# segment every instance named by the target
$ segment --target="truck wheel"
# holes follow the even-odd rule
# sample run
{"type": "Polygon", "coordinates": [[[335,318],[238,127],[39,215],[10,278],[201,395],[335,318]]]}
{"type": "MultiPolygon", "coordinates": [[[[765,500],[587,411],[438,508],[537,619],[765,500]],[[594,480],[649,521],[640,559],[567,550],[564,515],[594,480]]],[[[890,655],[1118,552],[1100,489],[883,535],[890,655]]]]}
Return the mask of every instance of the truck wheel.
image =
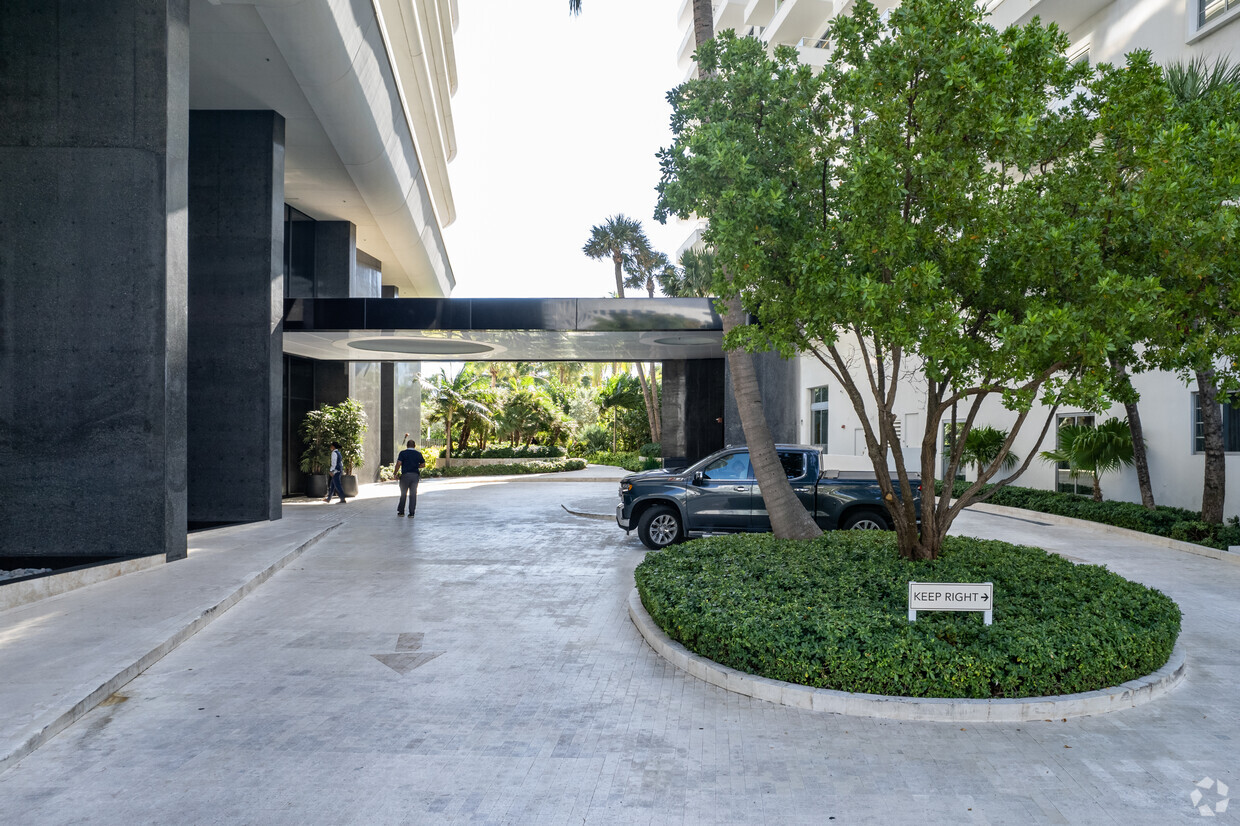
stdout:
{"type": "Polygon", "coordinates": [[[887,518],[878,511],[867,509],[862,509],[850,513],[843,521],[841,528],[847,530],[891,530],[887,518]]]}
{"type": "Polygon", "coordinates": [[[641,516],[638,523],[638,533],[643,545],[652,550],[660,550],[683,539],[683,531],[679,514],[670,507],[661,505],[649,508],[641,516]]]}

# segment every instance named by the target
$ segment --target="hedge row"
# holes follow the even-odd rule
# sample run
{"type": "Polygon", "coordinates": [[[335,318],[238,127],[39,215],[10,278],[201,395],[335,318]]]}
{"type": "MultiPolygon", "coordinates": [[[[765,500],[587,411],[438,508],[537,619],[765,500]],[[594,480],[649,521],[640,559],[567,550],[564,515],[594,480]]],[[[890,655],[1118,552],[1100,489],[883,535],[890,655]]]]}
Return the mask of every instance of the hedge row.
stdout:
{"type": "Polygon", "coordinates": [[[716,537],[697,540],[648,555],[635,571],[636,584],[648,613],[667,634],[702,656],[744,672],[816,687],[910,697],[985,698],[1051,696],[1110,687],[1153,672],[1167,662],[1180,630],[1180,610],[1169,597],[1096,566],[1077,565],[1038,549],[960,537],[947,537],[941,558],[931,563],[900,560],[891,532],[841,531],[808,542],[779,541],[769,534],[716,537]],[[993,625],[987,627],[977,613],[922,612],[915,623],[907,620],[907,585],[910,580],[933,582],[994,582],[993,625]]]}
{"type": "Polygon", "coordinates": [[[563,447],[555,446],[532,445],[513,447],[490,447],[485,449],[473,448],[464,448],[453,451],[452,458],[519,458],[523,459],[534,458],[545,458],[549,459],[566,457],[567,453],[563,447]]]}
{"type": "Polygon", "coordinates": [[[587,463],[581,459],[563,459],[556,461],[542,461],[517,464],[505,464],[471,467],[461,467],[437,468],[422,473],[423,478],[461,477],[550,473],[584,469],[587,463]]]}
{"type": "MultiPolygon", "coordinates": [[[[1095,502],[1090,499],[1074,494],[1012,486],[999,489],[983,501],[992,504],[1087,520],[1221,549],[1240,544],[1240,518],[1233,517],[1224,525],[1201,522],[1200,512],[1181,508],[1160,506],[1152,511],[1137,503],[1118,501],[1095,502]]],[[[970,483],[957,480],[953,487],[953,496],[961,495],[970,483]]],[[[942,490],[942,481],[936,483],[938,492],[942,490]]],[[[994,486],[986,486],[982,492],[990,491],[994,486]]]]}
{"type": "Polygon", "coordinates": [[[656,457],[644,457],[638,452],[616,452],[604,451],[591,454],[586,458],[592,464],[621,467],[632,472],[637,472],[658,468],[662,466],[661,460],[656,457]]]}

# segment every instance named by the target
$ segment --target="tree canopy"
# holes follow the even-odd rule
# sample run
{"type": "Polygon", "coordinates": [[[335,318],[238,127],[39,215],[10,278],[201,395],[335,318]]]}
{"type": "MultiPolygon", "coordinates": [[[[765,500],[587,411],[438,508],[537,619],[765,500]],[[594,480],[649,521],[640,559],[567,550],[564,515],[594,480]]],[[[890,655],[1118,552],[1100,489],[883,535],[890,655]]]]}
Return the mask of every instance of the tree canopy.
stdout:
{"type": "MultiPolygon", "coordinates": [[[[732,344],[813,354],[840,384],[863,425],[865,442],[892,511],[903,556],[934,558],[954,517],[1001,468],[1036,399],[1051,412],[1040,425],[1045,434],[1057,405],[1068,402],[1097,410],[1111,382],[1107,355],[1136,342],[1161,290],[1157,277],[1109,268],[1098,251],[1104,223],[1072,206],[1089,197],[1088,178],[1072,174],[1093,155],[1101,107],[1088,101],[1089,65],[1072,65],[1064,56],[1068,38],[1053,25],[1032,24],[996,32],[974,0],[907,0],[883,21],[872,3],[860,0],[851,14],[834,17],[828,36],[835,50],[820,74],[797,63],[794,50],[780,47],[769,57],[763,43],[724,32],[697,52],[701,75],[670,93],[675,143],[662,151],[659,216],[699,214],[710,221],[703,238],[716,255],[715,292],[739,299],[754,321],[730,332],[732,344]],[[1006,443],[960,500],[926,498],[919,531],[912,502],[918,468],[923,485],[935,477],[940,424],[960,408],[947,476],[954,477],[970,427],[990,397],[1016,413],[1006,443]],[[902,383],[916,385],[925,404],[918,459],[907,457],[895,424],[897,391],[902,383]],[[889,482],[888,462],[898,469],[898,486],[889,482]]],[[[1146,72],[1123,76],[1137,86],[1155,82],[1146,72]]],[[[1107,99],[1104,105],[1123,108],[1124,100],[1107,99]]]]}

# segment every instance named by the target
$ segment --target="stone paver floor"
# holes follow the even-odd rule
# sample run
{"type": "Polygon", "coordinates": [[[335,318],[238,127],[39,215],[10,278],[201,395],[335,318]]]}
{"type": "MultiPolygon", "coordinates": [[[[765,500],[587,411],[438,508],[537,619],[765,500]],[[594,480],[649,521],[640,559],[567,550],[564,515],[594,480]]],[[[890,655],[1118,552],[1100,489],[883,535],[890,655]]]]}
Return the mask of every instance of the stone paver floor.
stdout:
{"type": "MultiPolygon", "coordinates": [[[[732,695],[679,672],[645,645],[624,610],[642,545],[606,522],[575,517],[562,508],[606,513],[615,506],[614,482],[424,482],[415,520],[395,517],[395,497],[379,492],[342,506],[286,505],[351,509],[342,525],[108,701],[0,776],[0,823],[10,824],[754,823],[996,823],[1163,824],[1201,819],[1189,799],[1196,781],[1209,776],[1240,789],[1240,728],[1236,703],[1240,565],[1179,553],[1093,531],[966,512],[957,531],[1041,545],[1159,587],[1182,604],[1189,669],[1187,683],[1154,704],[1102,716],[1015,724],[908,723],[817,714],[732,695]]],[[[1240,805],[1212,821],[1240,820],[1240,805]]]]}

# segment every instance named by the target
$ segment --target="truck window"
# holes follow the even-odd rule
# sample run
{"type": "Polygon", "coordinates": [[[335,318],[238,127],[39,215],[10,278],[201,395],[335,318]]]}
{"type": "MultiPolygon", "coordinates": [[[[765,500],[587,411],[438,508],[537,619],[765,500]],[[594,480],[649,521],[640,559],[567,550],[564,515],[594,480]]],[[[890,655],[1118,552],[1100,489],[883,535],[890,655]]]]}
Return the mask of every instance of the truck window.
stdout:
{"type": "Polygon", "coordinates": [[[781,464],[788,479],[796,479],[802,477],[805,473],[805,454],[797,452],[778,453],[781,464]]]}
{"type": "Polygon", "coordinates": [[[703,478],[717,480],[745,480],[751,478],[749,470],[749,458],[747,453],[736,453],[719,458],[706,467],[703,471],[703,478]]]}

